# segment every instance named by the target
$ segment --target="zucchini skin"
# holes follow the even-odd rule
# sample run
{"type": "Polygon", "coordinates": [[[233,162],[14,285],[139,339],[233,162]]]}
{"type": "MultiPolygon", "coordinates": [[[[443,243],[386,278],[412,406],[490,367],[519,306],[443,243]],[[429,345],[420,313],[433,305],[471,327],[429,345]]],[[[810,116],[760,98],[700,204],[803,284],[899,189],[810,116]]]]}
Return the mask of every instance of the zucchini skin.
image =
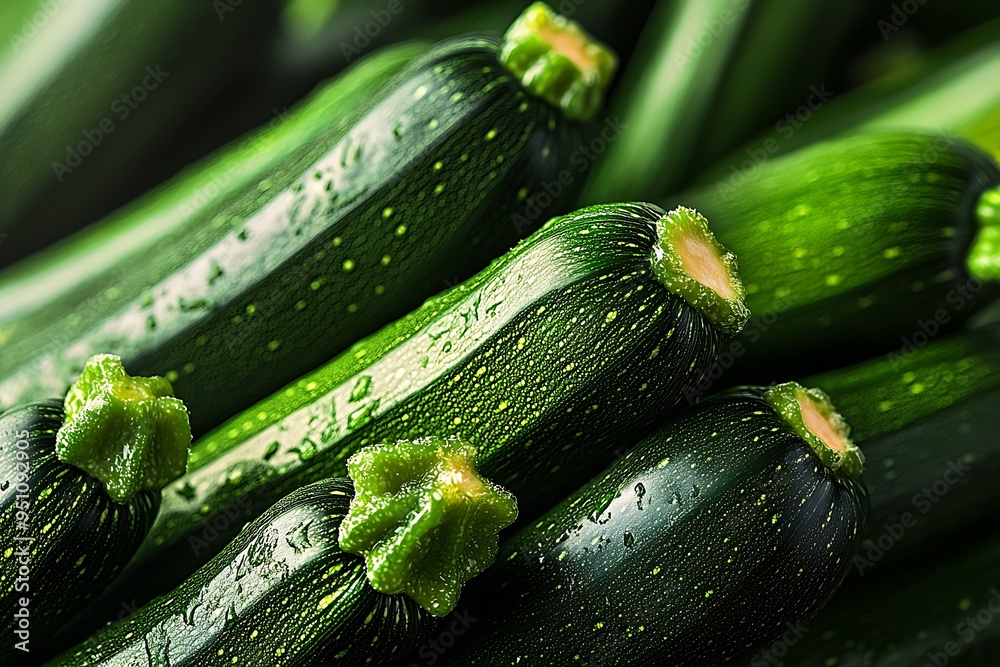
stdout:
{"type": "Polygon", "coordinates": [[[991,517],[1000,497],[995,480],[1000,471],[1000,445],[996,438],[1000,425],[1000,325],[993,324],[937,340],[905,357],[900,354],[877,358],[858,365],[808,378],[802,382],[825,390],[852,428],[852,434],[865,453],[871,509],[869,527],[855,563],[855,570],[863,574],[891,566],[885,564],[936,546],[946,539],[963,537],[970,527],[991,517]],[[905,533],[887,544],[885,535],[897,535],[905,518],[905,533]]]}
{"type": "MultiPolygon", "coordinates": [[[[172,272],[115,308],[84,307],[57,325],[69,333],[19,342],[11,351],[0,387],[0,404],[9,404],[37,394],[63,391],[93,352],[118,354],[136,374],[165,376],[189,407],[196,437],[322,363],[354,342],[407,312],[446,285],[443,280],[466,278],[516,242],[521,231],[510,217],[526,205],[510,192],[529,197],[569,166],[569,154],[581,144],[582,125],[566,120],[557,109],[529,95],[497,61],[498,42],[488,38],[470,37],[443,43],[418,60],[385,96],[310,166],[272,182],[265,178],[257,187],[269,193],[264,202],[243,202],[215,216],[211,223],[229,229],[214,245],[175,259],[172,272]]],[[[572,187],[566,187],[555,209],[576,197],[572,187]]],[[[140,274],[127,276],[137,291],[145,289],[140,274]]]]}
{"type": "Polygon", "coordinates": [[[955,329],[997,292],[994,285],[971,278],[965,262],[977,228],[974,212],[977,199],[987,187],[1000,182],[1000,170],[990,157],[962,141],[926,134],[864,134],[820,143],[758,165],[737,185],[728,178],[677,198],[706,215],[720,241],[737,254],[748,292],[747,305],[756,318],[738,339],[746,348],[727,380],[734,383],[766,370],[766,377],[817,372],[897,348],[940,309],[948,316],[941,330],[955,329]]]}
{"type": "Polygon", "coordinates": [[[879,665],[943,665],[967,667],[993,667],[1000,645],[1000,624],[995,616],[1000,612],[1000,537],[976,532],[956,546],[952,544],[928,558],[901,568],[887,568],[883,576],[841,593],[813,621],[805,634],[776,661],[774,652],[757,655],[750,667],[820,667],[834,664],[840,667],[873,667],[879,665]]]}
{"type": "MultiPolygon", "coordinates": [[[[724,336],[698,311],[653,278],[651,260],[660,208],[639,204],[595,206],[552,221],[478,275],[356,345],[326,365],[225,424],[193,446],[188,474],[164,488],[164,504],[147,541],[119,582],[130,598],[145,599],[171,588],[235,535],[243,521],[259,515],[270,503],[308,482],[345,474],[347,458],[366,445],[424,437],[460,436],[477,447],[480,474],[515,494],[522,518],[535,516],[612,461],[614,446],[628,437],[640,438],[650,425],[682,401],[683,387],[703,376],[713,363],[724,336]]],[[[109,610],[118,604],[113,590],[107,596],[109,610]]]]}
{"type": "Polygon", "coordinates": [[[734,664],[782,634],[786,621],[806,620],[830,597],[848,571],[866,517],[864,485],[822,466],[807,444],[767,404],[758,389],[748,388],[712,397],[642,441],[623,458],[507,542],[493,566],[465,593],[479,622],[444,657],[444,664],[468,666],[601,664],[628,665],[702,665],[734,664]]]}
{"type": "MultiPolygon", "coordinates": [[[[34,340],[35,335],[79,311],[82,304],[105,311],[122,306],[141,293],[121,278],[128,275],[140,275],[151,284],[172,273],[177,264],[213,245],[227,231],[211,223],[217,214],[257,208],[270,198],[257,185],[267,177],[276,187],[286,187],[295,173],[304,170],[322,155],[325,147],[337,139],[380,98],[380,91],[408,64],[429,49],[429,44],[409,42],[369,55],[329,81],[284,116],[217,151],[111,215],[0,273],[0,341],[34,340]],[[104,301],[94,300],[96,294],[104,294],[104,301]]],[[[4,355],[4,367],[15,360],[4,355]]],[[[19,351],[30,356],[28,347],[19,351]]],[[[63,339],[71,334],[60,330],[63,339]]],[[[43,341],[56,334],[44,334],[43,341]]]]}
{"type": "Polygon", "coordinates": [[[4,613],[3,630],[5,640],[0,648],[0,662],[45,653],[49,635],[106,587],[135,553],[152,524],[159,505],[160,492],[145,491],[137,494],[125,505],[111,501],[100,482],[78,468],[61,462],[55,455],[56,432],[63,423],[64,412],[59,402],[45,402],[11,408],[0,416],[0,529],[7,549],[0,561],[4,613]],[[30,654],[14,649],[15,610],[21,608],[20,598],[28,598],[30,654]],[[21,579],[19,569],[26,564],[29,575],[21,579]],[[18,510],[26,511],[27,519],[18,516],[18,510]],[[17,538],[32,537],[31,542],[17,538]]]}
{"type": "Polygon", "coordinates": [[[349,479],[328,479],[303,487],[283,499],[250,525],[223,551],[173,591],[107,628],[49,664],[79,667],[102,666],[235,664],[296,666],[332,664],[353,665],[380,664],[415,645],[433,626],[432,617],[407,596],[380,594],[367,583],[364,558],[340,551],[337,532],[355,491],[349,479]]]}
{"type": "Polygon", "coordinates": [[[5,98],[0,117],[0,233],[6,233],[0,267],[40,249],[123,204],[128,198],[155,185],[160,175],[172,173],[187,163],[178,147],[190,135],[189,122],[202,121],[219,95],[220,86],[228,83],[260,55],[280,11],[280,3],[270,0],[249,5],[241,12],[219,11],[211,2],[150,3],[140,0],[86,1],[54,6],[42,2],[22,3],[0,49],[5,65],[0,81],[5,98]]]}

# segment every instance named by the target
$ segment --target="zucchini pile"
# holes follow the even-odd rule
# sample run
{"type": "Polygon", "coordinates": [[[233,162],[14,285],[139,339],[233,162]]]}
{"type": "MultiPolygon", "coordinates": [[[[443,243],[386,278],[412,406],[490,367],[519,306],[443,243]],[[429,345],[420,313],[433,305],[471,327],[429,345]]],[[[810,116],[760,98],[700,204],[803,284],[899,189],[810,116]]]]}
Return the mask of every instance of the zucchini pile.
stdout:
{"type": "Polygon", "coordinates": [[[995,21],[959,35],[966,22],[913,20],[909,28],[953,40],[918,57],[919,66],[838,96],[875,63],[894,63],[901,53],[846,36],[882,19],[855,1],[827,8],[799,3],[683,0],[579,6],[390,3],[370,11],[354,2],[215,3],[227,40],[200,52],[194,9],[142,9],[134,2],[49,4],[19,0],[0,10],[0,27],[27,25],[39,39],[0,48],[0,78],[13,92],[0,103],[0,242],[46,224],[36,239],[20,238],[0,267],[0,585],[5,610],[0,663],[61,667],[580,666],[852,665],[993,664],[997,632],[979,617],[991,610],[998,544],[991,519],[1000,502],[1000,302],[1000,190],[995,21]],[[255,41],[238,76],[206,61],[170,95],[150,96],[143,120],[78,169],[78,184],[60,193],[39,177],[68,130],[99,114],[102,96],[159,53],[187,64],[249,36],[255,41]],[[117,211],[73,232],[130,190],[103,183],[147,163],[126,159],[172,141],[182,155],[210,135],[233,136],[257,103],[313,80],[320,71],[337,73],[277,118],[170,177],[134,174],[159,184],[117,211]],[[206,126],[177,134],[184,101],[206,126]],[[58,224],[46,225],[52,211],[71,210],[82,186],[94,192],[58,224]],[[220,102],[226,87],[256,78],[260,86],[220,102]],[[30,56],[61,35],[68,40],[44,62],[30,56]],[[178,53],[177,31],[191,23],[191,53],[178,53]],[[503,36],[477,30],[517,13],[503,36]],[[952,108],[957,91],[974,90],[963,109],[952,108]],[[773,113],[775,133],[752,137],[773,113]],[[800,85],[817,101],[795,106],[800,85]]]}

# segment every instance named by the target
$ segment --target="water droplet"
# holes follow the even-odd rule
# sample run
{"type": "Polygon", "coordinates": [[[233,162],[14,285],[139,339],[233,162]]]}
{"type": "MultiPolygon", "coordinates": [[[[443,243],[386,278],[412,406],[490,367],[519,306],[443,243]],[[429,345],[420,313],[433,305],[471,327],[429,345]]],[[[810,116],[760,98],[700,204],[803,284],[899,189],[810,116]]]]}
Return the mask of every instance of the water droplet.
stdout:
{"type": "Polygon", "coordinates": [[[646,492],[644,485],[640,482],[634,486],[634,491],[637,497],[637,507],[640,511],[643,509],[642,503],[642,499],[646,492]]]}
{"type": "Polygon", "coordinates": [[[312,522],[306,522],[295,527],[289,531],[285,538],[287,543],[296,553],[300,553],[312,546],[308,531],[312,522]]]}
{"type": "Polygon", "coordinates": [[[279,442],[275,441],[269,444],[267,449],[263,455],[263,459],[268,462],[278,451],[280,446],[279,442]]]}
{"type": "Polygon", "coordinates": [[[186,501],[190,501],[195,498],[196,493],[194,488],[188,480],[180,487],[176,489],[177,494],[184,498],[186,501]]]}
{"type": "Polygon", "coordinates": [[[635,538],[631,532],[626,530],[623,536],[623,543],[626,548],[632,548],[635,542],[635,538]]]}
{"type": "Polygon", "coordinates": [[[349,414],[347,418],[347,428],[350,430],[355,430],[362,427],[369,422],[379,405],[379,398],[370,403],[357,409],[349,414]]]}
{"type": "Polygon", "coordinates": [[[698,486],[693,484],[691,492],[691,497],[693,498],[697,498],[700,494],[700,490],[698,486]]]}
{"type": "Polygon", "coordinates": [[[205,299],[199,299],[187,300],[182,297],[178,299],[179,308],[183,312],[189,312],[207,307],[208,303],[205,299]]]}
{"type": "Polygon", "coordinates": [[[306,461],[314,457],[318,451],[316,443],[307,438],[301,442],[299,446],[290,450],[291,451],[296,453],[301,461],[306,461]]]}
{"type": "Polygon", "coordinates": [[[362,375],[356,382],[352,390],[349,400],[351,402],[357,402],[362,400],[368,396],[370,391],[372,376],[362,375]]]}
{"type": "Polygon", "coordinates": [[[0,491],[5,491],[9,488],[10,484],[10,480],[5,480],[4,482],[0,483],[0,491]]]}

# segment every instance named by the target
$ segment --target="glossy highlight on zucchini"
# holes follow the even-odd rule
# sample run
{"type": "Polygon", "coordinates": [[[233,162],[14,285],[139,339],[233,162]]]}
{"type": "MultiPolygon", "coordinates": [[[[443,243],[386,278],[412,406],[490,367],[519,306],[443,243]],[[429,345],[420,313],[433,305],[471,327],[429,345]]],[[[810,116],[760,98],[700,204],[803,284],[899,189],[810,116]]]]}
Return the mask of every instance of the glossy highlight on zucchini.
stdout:
{"type": "MultiPolygon", "coordinates": [[[[197,436],[346,349],[352,343],[412,309],[452,280],[468,277],[518,240],[519,231],[509,218],[540,187],[566,168],[586,129],[560,108],[539,98],[532,68],[523,74],[528,87],[509,68],[503,43],[488,37],[472,36],[443,42],[412,64],[365,114],[340,133],[318,138],[322,151],[295,171],[280,170],[257,184],[259,196],[213,212],[207,223],[220,232],[216,241],[204,247],[180,247],[180,256],[158,258],[174,268],[147,283],[140,272],[29,338],[8,341],[0,370],[0,404],[6,405],[35,396],[64,391],[87,357],[98,352],[118,354],[135,372],[166,376],[188,405],[197,436]]],[[[606,67],[573,85],[563,100],[579,116],[578,98],[587,99],[585,111],[592,113],[598,97],[583,92],[605,86],[606,67]]],[[[552,39],[551,50],[589,41],[578,31],[572,38],[552,39]]],[[[545,87],[562,87],[570,71],[564,67],[545,87]]],[[[553,206],[565,209],[575,195],[569,187],[553,206]]],[[[516,26],[535,16],[526,14],[516,26]]]]}
{"type": "MultiPolygon", "coordinates": [[[[414,438],[458,436],[475,445],[481,474],[516,495],[522,516],[530,519],[612,460],[615,445],[642,432],[681,401],[683,389],[710,369],[724,340],[739,330],[747,316],[733,257],[713,240],[703,218],[685,208],[668,213],[647,204],[618,204],[591,207],[553,220],[477,276],[448,291],[202,438],[193,448],[189,473],[169,486],[157,523],[120,585],[135,597],[169,590],[233,537],[244,520],[258,516],[272,502],[308,482],[345,473],[348,457],[367,445],[414,438]],[[680,245],[704,250],[704,260],[722,271],[731,297],[723,297],[685,273],[680,245]],[[667,289],[658,274],[686,287],[688,300],[667,289]]],[[[117,600],[121,594],[111,590],[105,600],[117,600]]]]}
{"type": "Polygon", "coordinates": [[[865,524],[866,499],[859,468],[843,462],[861,458],[836,410],[819,394],[792,383],[770,388],[742,388],[716,395],[667,423],[603,472],[505,543],[493,568],[472,583],[464,599],[479,622],[443,656],[443,665],[470,666],[613,664],[622,667],[655,664],[685,666],[736,664],[781,635],[787,622],[804,622],[828,600],[849,570],[865,524]],[[835,470],[829,463],[828,453],[840,458],[835,470]]]}

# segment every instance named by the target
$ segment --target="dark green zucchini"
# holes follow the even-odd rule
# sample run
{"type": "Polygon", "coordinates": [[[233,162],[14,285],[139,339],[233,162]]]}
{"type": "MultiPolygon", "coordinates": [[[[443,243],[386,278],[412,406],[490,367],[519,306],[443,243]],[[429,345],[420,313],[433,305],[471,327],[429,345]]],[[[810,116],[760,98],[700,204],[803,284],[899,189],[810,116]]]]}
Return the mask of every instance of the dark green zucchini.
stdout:
{"type": "Polygon", "coordinates": [[[173,591],[62,655],[53,665],[128,667],[139,665],[251,665],[382,665],[412,648],[433,627],[432,614],[442,616],[453,610],[461,583],[490,564],[497,553],[497,532],[517,515],[513,498],[475,474],[475,449],[461,441],[434,439],[367,449],[351,460],[351,479],[339,478],[319,481],[292,492],[249,525],[223,551],[173,591]]]}
{"type": "Polygon", "coordinates": [[[247,3],[234,12],[236,3],[206,1],[169,3],[123,0],[24,1],[4,2],[0,24],[0,157],[0,234],[4,234],[0,268],[95,220],[156,183],[154,173],[169,173],[184,166],[177,147],[189,132],[187,123],[204,119],[223,86],[262,53],[282,4],[277,0],[247,3]]]}
{"type": "Polygon", "coordinates": [[[990,157],[954,138],[913,133],[862,135],[820,143],[789,155],[753,164],[746,175],[736,170],[725,180],[677,198],[694,206],[711,220],[720,241],[737,254],[748,293],[747,305],[755,316],[732,351],[738,371],[726,377],[731,382],[765,371],[768,378],[821,371],[897,348],[925,327],[940,331],[956,328],[995,294],[1000,265],[998,186],[1000,169],[990,157]]]}
{"type": "Polygon", "coordinates": [[[208,220],[218,238],[213,244],[182,243],[162,249],[153,264],[166,262],[171,270],[138,270],[122,276],[122,284],[85,302],[51,328],[7,343],[0,372],[0,405],[64,390],[87,357],[96,352],[118,353],[135,372],[167,376],[190,409],[196,436],[326,361],[352,343],[412,309],[445,286],[445,280],[462,279],[481,269],[526,232],[515,216],[531,210],[529,203],[565,210],[576,194],[566,185],[555,199],[541,187],[560,180],[586,129],[578,120],[596,114],[614,66],[614,56],[585,36],[577,26],[535,4],[514,24],[503,42],[476,35],[443,43],[419,59],[365,115],[339,135],[319,138],[323,151],[299,171],[280,170],[260,182],[254,195],[233,202],[208,220]]]}
{"type": "Polygon", "coordinates": [[[7,664],[18,655],[24,662],[48,651],[51,633],[105,588],[132,557],[154,520],[160,501],[160,488],[183,471],[191,438],[184,405],[170,394],[170,385],[162,378],[129,378],[114,357],[94,357],[63,405],[54,401],[17,406],[0,414],[0,532],[5,546],[0,563],[0,587],[4,612],[2,629],[5,639],[0,647],[0,662],[7,664]]]}
{"type": "Polygon", "coordinates": [[[827,392],[851,426],[855,441],[864,448],[871,503],[869,530],[854,564],[861,575],[884,569],[886,562],[939,545],[945,540],[965,535],[972,524],[990,519],[1000,496],[995,480],[1000,470],[1000,409],[1000,326],[995,324],[930,342],[918,337],[918,344],[865,363],[802,380],[827,392]]]}
{"type": "Polygon", "coordinates": [[[779,636],[789,623],[804,622],[828,600],[848,572],[865,523],[865,492],[860,479],[862,456],[847,436],[847,428],[822,393],[789,383],[768,389],[744,388],[709,398],[641,442],[623,458],[506,542],[493,568],[472,583],[463,599],[478,622],[443,657],[440,664],[470,666],[541,665],[735,665],[779,636]]]}
{"type": "Polygon", "coordinates": [[[478,448],[481,473],[515,494],[524,517],[535,516],[611,461],[616,444],[641,435],[650,424],[682,401],[682,387],[699,379],[713,363],[725,337],[737,331],[747,317],[733,257],[714,241],[703,219],[687,208],[666,213],[645,204],[595,206],[555,219],[474,278],[428,301],[423,307],[359,343],[327,364],[223,425],[193,446],[189,473],[167,488],[156,524],[115,591],[107,592],[107,615],[123,596],[141,600],[170,589],[226,544],[244,523],[296,488],[325,477],[343,475],[349,455],[368,444],[420,437],[460,435],[478,448]],[[718,266],[725,298],[690,276],[684,264],[692,253],[718,266]]]}
{"type": "Polygon", "coordinates": [[[751,667],[870,667],[885,665],[928,667],[995,667],[1000,646],[1000,540],[986,524],[957,545],[949,543],[947,548],[913,562],[908,568],[890,568],[883,577],[851,590],[842,591],[814,620],[787,643],[777,643],[758,654],[751,663],[751,667]]]}
{"type": "Polygon", "coordinates": [[[8,350],[10,341],[25,339],[74,314],[83,302],[89,303],[95,294],[103,294],[109,306],[118,304],[124,276],[138,275],[152,284],[174,270],[177,259],[211,246],[227,231],[212,224],[212,219],[222,211],[258,206],[267,199],[267,189],[258,185],[269,176],[303,171],[321,156],[325,145],[339,136],[379,98],[379,93],[404,67],[430,48],[426,43],[404,43],[366,57],[335,78],[321,85],[314,93],[290,111],[197,164],[113,214],[0,273],[0,344],[8,350]]]}

